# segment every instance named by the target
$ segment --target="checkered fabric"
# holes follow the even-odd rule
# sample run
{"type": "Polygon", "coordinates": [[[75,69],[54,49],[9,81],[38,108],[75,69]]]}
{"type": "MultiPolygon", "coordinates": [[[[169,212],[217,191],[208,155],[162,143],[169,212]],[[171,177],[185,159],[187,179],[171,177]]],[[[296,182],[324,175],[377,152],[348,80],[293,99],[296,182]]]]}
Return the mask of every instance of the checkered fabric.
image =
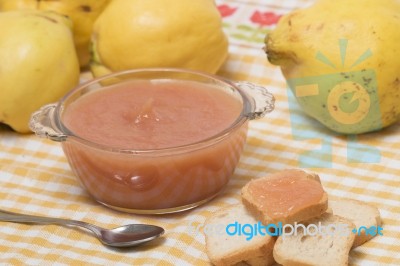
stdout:
{"type": "MultiPolygon", "coordinates": [[[[247,143],[237,168],[225,190],[212,201],[192,210],[176,214],[155,216],[147,215],[135,215],[112,210],[94,201],[82,187],[70,169],[59,143],[39,138],[32,134],[23,135],[15,133],[5,126],[0,126],[0,208],[23,213],[82,220],[108,228],[131,223],[148,223],[165,227],[165,236],[145,245],[126,249],[115,249],[106,247],[84,230],[50,225],[34,225],[0,222],[0,265],[210,265],[205,249],[205,238],[201,231],[205,219],[224,206],[240,202],[240,189],[250,180],[285,168],[300,167],[319,173],[323,185],[331,199],[352,198],[371,203],[379,208],[383,221],[383,236],[377,236],[365,244],[352,250],[350,254],[350,265],[400,265],[400,123],[379,132],[352,137],[335,134],[324,129],[305,116],[297,106],[291,107],[286,83],[278,68],[269,63],[263,50],[263,39],[276,21],[272,17],[284,14],[293,9],[309,5],[311,1],[301,0],[274,1],[270,0],[218,0],[217,5],[223,17],[224,27],[230,41],[230,56],[218,74],[233,81],[249,81],[266,87],[276,98],[275,110],[264,118],[250,122],[247,143]],[[300,135],[302,129],[298,127],[299,121],[319,134],[300,135]],[[322,152],[320,157],[313,157],[312,152],[322,152]]],[[[90,76],[85,72],[84,78],[90,76]]]]}

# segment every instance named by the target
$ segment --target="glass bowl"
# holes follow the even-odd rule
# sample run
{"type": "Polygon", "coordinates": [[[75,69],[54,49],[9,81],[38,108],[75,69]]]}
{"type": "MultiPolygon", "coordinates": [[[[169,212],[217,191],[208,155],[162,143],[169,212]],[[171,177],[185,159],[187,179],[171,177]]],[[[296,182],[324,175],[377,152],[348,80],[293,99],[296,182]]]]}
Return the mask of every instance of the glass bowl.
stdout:
{"type": "MultiPolygon", "coordinates": [[[[217,195],[227,184],[237,165],[246,141],[249,120],[262,117],[274,109],[274,97],[264,88],[248,82],[231,82],[220,77],[200,72],[183,69],[152,68],[122,71],[94,79],[80,85],[71,91],[58,102],[46,105],[32,115],[29,126],[38,136],[47,138],[60,143],[71,168],[89,194],[97,201],[111,208],[126,212],[144,214],[155,214],[176,212],[193,208],[208,201],[217,195]],[[240,110],[229,125],[210,136],[188,143],[158,148],[148,148],[100,143],[71,129],[64,120],[66,111],[83,97],[105,89],[114,90],[120,85],[132,82],[148,82],[155,84],[166,81],[187,85],[194,84],[198,87],[217,92],[223,92],[223,96],[232,98],[240,104],[240,110]]],[[[88,134],[96,135],[103,134],[91,129],[88,134]]],[[[118,140],[119,134],[115,133],[109,140],[118,140]]],[[[190,114],[191,108],[180,111],[190,114]]],[[[81,119],[82,113],[73,119],[81,119]]],[[[177,96],[176,101],[182,100],[177,96]]],[[[218,116],[217,112],[212,116],[218,116]]],[[[165,131],[158,134],[166,134],[165,131]]]]}

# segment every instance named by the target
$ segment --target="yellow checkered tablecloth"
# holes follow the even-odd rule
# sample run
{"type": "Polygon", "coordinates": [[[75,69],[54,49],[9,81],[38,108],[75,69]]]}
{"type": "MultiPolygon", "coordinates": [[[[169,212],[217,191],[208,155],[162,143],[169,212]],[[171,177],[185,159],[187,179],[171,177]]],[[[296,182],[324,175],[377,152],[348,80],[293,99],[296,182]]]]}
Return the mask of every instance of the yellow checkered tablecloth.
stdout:
{"type": "Polygon", "coordinates": [[[285,168],[302,167],[319,173],[323,184],[331,199],[348,198],[363,200],[379,207],[383,221],[383,236],[379,236],[350,252],[350,265],[400,265],[400,123],[380,132],[362,135],[356,139],[338,135],[323,129],[302,114],[298,107],[289,105],[289,94],[284,80],[278,68],[269,64],[263,51],[263,38],[274,22],[274,16],[286,13],[292,9],[308,5],[309,1],[237,0],[219,0],[217,4],[224,18],[224,27],[230,39],[230,55],[219,74],[232,80],[244,80],[266,86],[276,97],[276,109],[265,118],[250,122],[248,141],[238,166],[226,189],[214,200],[193,210],[176,214],[157,216],[135,215],[118,212],[107,208],[94,201],[80,185],[72,173],[58,143],[31,135],[18,135],[4,126],[0,126],[0,208],[24,213],[84,220],[108,228],[130,223],[149,223],[159,225],[166,229],[165,236],[144,246],[120,250],[105,247],[89,234],[83,231],[50,225],[32,225],[0,222],[0,265],[208,265],[209,261],[206,255],[204,234],[192,229],[201,227],[206,218],[221,207],[240,202],[240,188],[250,180],[285,168]],[[296,128],[297,119],[319,133],[305,138],[298,135],[300,129],[296,128]],[[310,152],[324,150],[324,156],[314,158],[310,152]]]}

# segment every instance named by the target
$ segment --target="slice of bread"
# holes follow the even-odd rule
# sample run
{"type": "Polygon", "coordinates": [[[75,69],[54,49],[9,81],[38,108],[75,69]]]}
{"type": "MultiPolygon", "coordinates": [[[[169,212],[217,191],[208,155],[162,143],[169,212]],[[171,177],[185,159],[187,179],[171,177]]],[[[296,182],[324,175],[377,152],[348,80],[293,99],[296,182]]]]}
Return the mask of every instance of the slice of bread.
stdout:
{"type": "Polygon", "coordinates": [[[227,226],[236,222],[240,225],[248,224],[253,225],[259,222],[252,216],[251,216],[242,204],[237,204],[225,208],[218,211],[206,220],[204,227],[210,229],[205,232],[206,246],[206,252],[211,262],[215,265],[233,265],[237,264],[252,265],[270,265],[274,264],[272,252],[275,241],[275,238],[267,234],[263,235],[259,234],[253,236],[251,239],[247,240],[248,236],[241,234],[229,235],[226,231],[227,226]],[[214,228],[218,228],[223,230],[210,230],[214,228]]]}
{"type": "Polygon", "coordinates": [[[326,213],[303,224],[306,226],[306,233],[302,228],[298,228],[297,234],[279,236],[274,247],[273,254],[277,263],[287,266],[311,265],[320,266],[337,266],[348,265],[349,252],[354,241],[355,236],[351,231],[354,227],[353,223],[345,218],[327,213],[326,213]],[[321,230],[321,232],[308,229],[310,224],[319,225],[319,222],[329,230],[321,230]],[[337,228],[347,227],[348,231],[337,228]],[[307,234],[308,230],[312,233],[307,234]],[[336,229],[332,226],[335,225],[336,229]]]}
{"type": "Polygon", "coordinates": [[[355,240],[353,244],[353,248],[354,248],[363,244],[375,236],[372,232],[367,234],[365,229],[373,226],[377,227],[382,225],[382,223],[379,210],[376,207],[361,201],[350,199],[339,199],[341,200],[329,201],[329,206],[332,210],[334,214],[348,219],[354,223],[356,228],[360,231],[355,234],[355,240]]]}
{"type": "Polygon", "coordinates": [[[242,201],[249,211],[259,220],[265,225],[282,223],[283,224],[292,224],[296,222],[304,221],[320,215],[327,211],[328,203],[328,197],[322,186],[318,175],[313,173],[308,173],[299,169],[288,169],[267,176],[262,178],[252,180],[243,187],[241,192],[242,196],[242,201]]]}

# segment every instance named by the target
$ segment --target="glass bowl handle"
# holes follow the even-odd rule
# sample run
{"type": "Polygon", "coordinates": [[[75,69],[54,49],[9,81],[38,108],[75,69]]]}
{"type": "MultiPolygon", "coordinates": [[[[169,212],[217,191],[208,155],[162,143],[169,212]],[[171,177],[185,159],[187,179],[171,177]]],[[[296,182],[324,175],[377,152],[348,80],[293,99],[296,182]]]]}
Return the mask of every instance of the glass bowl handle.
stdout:
{"type": "Polygon", "coordinates": [[[254,83],[244,81],[240,81],[235,83],[238,87],[248,94],[253,101],[254,106],[254,110],[250,113],[245,115],[251,120],[258,119],[264,117],[268,113],[273,112],[275,105],[275,99],[273,95],[264,87],[258,85],[252,84],[254,83]]]}
{"type": "Polygon", "coordinates": [[[59,142],[65,141],[67,139],[67,135],[63,134],[56,126],[54,120],[54,113],[58,103],[52,103],[43,106],[37,111],[32,114],[29,124],[30,129],[39,137],[43,137],[59,142]]]}

